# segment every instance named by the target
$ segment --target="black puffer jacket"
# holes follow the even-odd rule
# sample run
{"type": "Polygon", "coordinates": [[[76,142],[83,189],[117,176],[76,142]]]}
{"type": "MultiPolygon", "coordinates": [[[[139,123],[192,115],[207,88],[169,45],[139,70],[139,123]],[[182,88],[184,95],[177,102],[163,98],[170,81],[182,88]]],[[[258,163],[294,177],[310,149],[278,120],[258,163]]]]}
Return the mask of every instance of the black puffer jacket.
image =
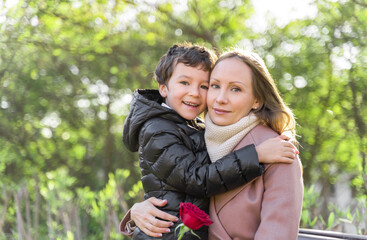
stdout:
{"type": "MultiPolygon", "coordinates": [[[[130,151],[139,151],[139,161],[142,174],[141,178],[145,193],[145,199],[153,196],[160,199],[168,199],[168,204],[161,209],[179,218],[179,202],[190,202],[196,205],[201,209],[208,213],[209,201],[208,197],[224,192],[244,184],[263,173],[263,168],[258,162],[256,150],[253,145],[238,150],[211,164],[205,145],[203,124],[198,120],[188,121],[181,117],[173,110],[161,105],[163,99],[157,90],[135,90],[129,114],[125,121],[123,133],[123,142],[130,151]]],[[[137,228],[134,232],[133,239],[151,239],[137,228]]],[[[163,239],[178,239],[174,234],[174,229],[180,222],[171,228],[171,233],[163,234],[163,239]]],[[[196,232],[202,240],[207,239],[207,228],[203,227],[196,232]]],[[[192,234],[186,234],[184,239],[191,239],[192,234]]],[[[192,239],[197,239],[194,235],[192,239]]]]}

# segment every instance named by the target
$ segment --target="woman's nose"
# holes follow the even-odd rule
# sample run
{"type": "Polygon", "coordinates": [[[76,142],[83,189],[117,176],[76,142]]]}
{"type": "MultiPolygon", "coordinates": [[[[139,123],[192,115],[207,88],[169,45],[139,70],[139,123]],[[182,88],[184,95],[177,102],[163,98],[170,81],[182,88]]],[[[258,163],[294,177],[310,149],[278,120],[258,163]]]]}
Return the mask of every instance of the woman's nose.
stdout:
{"type": "Polygon", "coordinates": [[[227,103],[227,99],[225,91],[221,90],[222,91],[219,91],[217,96],[216,97],[216,102],[222,104],[227,103]]]}

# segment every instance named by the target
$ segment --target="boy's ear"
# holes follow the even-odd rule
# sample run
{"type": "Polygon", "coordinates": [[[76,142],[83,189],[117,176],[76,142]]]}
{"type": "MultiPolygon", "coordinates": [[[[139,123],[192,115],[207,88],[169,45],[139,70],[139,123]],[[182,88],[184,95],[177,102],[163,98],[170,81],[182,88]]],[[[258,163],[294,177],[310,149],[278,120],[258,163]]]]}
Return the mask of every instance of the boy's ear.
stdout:
{"type": "Polygon", "coordinates": [[[158,84],[159,86],[159,92],[162,97],[165,98],[167,97],[167,89],[166,85],[162,84],[158,84]]]}

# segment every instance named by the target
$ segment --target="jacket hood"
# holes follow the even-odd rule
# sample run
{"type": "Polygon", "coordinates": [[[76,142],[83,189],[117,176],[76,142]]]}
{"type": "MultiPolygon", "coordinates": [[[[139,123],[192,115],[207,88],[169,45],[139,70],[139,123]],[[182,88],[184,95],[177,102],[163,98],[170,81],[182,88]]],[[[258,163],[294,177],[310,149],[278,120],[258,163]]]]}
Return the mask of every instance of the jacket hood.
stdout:
{"type": "Polygon", "coordinates": [[[170,109],[161,105],[164,100],[160,95],[158,90],[148,89],[139,89],[134,92],[132,101],[130,105],[130,111],[126,119],[124,124],[123,135],[123,141],[127,148],[131,151],[137,151],[139,146],[139,140],[138,142],[139,133],[141,128],[147,120],[157,117],[168,119],[175,122],[185,122],[185,119],[181,117],[172,109],[170,109]]]}

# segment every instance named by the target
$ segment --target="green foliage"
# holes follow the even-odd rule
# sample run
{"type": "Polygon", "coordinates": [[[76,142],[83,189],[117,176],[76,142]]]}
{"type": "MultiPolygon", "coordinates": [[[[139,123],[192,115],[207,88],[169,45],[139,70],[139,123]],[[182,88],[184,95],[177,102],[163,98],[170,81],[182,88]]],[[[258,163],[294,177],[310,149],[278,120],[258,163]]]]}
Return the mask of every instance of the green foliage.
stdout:
{"type": "Polygon", "coordinates": [[[315,188],[315,185],[311,185],[310,187],[306,187],[304,193],[303,210],[302,208],[301,222],[300,226],[303,228],[309,228],[333,230],[343,232],[345,231],[346,226],[355,226],[357,234],[366,234],[367,229],[365,225],[365,218],[360,214],[366,212],[366,205],[367,207],[366,197],[362,197],[352,201],[346,209],[342,209],[335,204],[330,201],[327,205],[328,212],[326,215],[322,214],[322,210],[320,207],[323,203],[319,201],[320,197],[315,188]]]}
{"type": "Polygon", "coordinates": [[[318,3],[319,13],[315,19],[298,21],[293,22],[277,32],[264,38],[269,44],[255,48],[258,52],[262,53],[267,61],[285,99],[294,111],[299,125],[298,129],[299,139],[301,146],[301,156],[304,166],[304,176],[306,184],[317,181],[323,182],[325,188],[337,181],[336,176],[345,171],[350,172],[354,177],[353,183],[358,190],[360,196],[366,195],[367,190],[365,170],[366,166],[366,108],[361,101],[366,98],[366,81],[361,80],[366,78],[366,51],[365,42],[361,42],[360,38],[367,33],[352,23],[356,22],[365,23],[365,17],[366,9],[353,2],[344,3],[336,2],[322,1],[318,3]]]}
{"type": "Polygon", "coordinates": [[[309,186],[311,187],[305,187],[304,192],[304,198],[302,211],[301,218],[301,226],[305,228],[313,228],[315,225],[318,219],[314,212],[319,206],[317,200],[319,196],[315,193],[314,185],[309,186]]]}
{"type": "Polygon", "coordinates": [[[294,111],[297,118],[301,157],[304,167],[305,194],[301,223],[302,227],[343,230],[343,224],[353,224],[362,235],[366,233],[364,222],[367,190],[367,109],[365,104],[367,97],[367,58],[366,35],[367,15],[365,5],[359,1],[316,1],[318,13],[314,19],[296,20],[281,28],[272,23],[266,32],[256,33],[245,24],[253,12],[250,1],[189,0],[186,5],[177,0],[158,3],[152,1],[62,1],[30,0],[0,1],[0,176],[1,180],[0,209],[0,239],[123,239],[117,230],[119,220],[133,203],[143,198],[137,155],[124,149],[121,136],[124,119],[128,112],[132,91],[137,88],[156,88],[152,77],[155,66],[160,57],[173,43],[187,41],[203,44],[219,52],[228,47],[239,45],[256,51],[264,58],[285,100],[294,111]],[[332,201],[334,184],[339,183],[341,174],[349,175],[354,201],[347,210],[340,211],[332,201]]]}

